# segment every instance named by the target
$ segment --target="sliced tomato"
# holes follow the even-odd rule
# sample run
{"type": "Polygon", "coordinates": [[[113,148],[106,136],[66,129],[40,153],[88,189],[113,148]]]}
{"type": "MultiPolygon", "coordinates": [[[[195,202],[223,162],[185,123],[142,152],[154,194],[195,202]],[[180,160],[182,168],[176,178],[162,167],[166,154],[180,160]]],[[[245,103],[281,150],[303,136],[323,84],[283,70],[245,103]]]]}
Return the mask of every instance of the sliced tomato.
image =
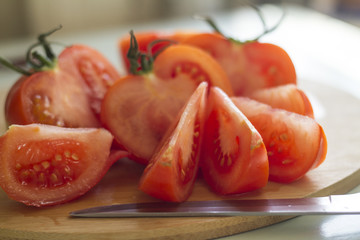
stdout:
{"type": "Polygon", "coordinates": [[[44,72],[33,73],[31,76],[21,77],[10,90],[7,96],[5,104],[5,117],[8,125],[17,124],[23,125],[33,123],[39,123],[59,126],[64,127],[100,127],[100,122],[93,112],[87,95],[84,90],[83,84],[71,74],[59,69],[55,69],[44,72]]]}
{"type": "Polygon", "coordinates": [[[70,73],[76,77],[76,79],[83,79],[84,89],[89,99],[91,108],[97,117],[99,117],[102,100],[107,90],[114,82],[120,78],[120,74],[119,73],[108,59],[103,56],[100,52],[88,46],[77,44],[79,45],[73,45],[64,49],[59,56],[58,59],[59,68],[70,73]]]}
{"type": "MultiPolygon", "coordinates": [[[[174,42],[180,42],[193,34],[192,32],[178,32],[172,33],[158,32],[153,31],[149,32],[140,32],[135,34],[140,52],[144,52],[151,51],[151,54],[154,55],[160,51],[174,42]]],[[[125,69],[129,74],[129,70],[130,64],[127,56],[130,46],[130,38],[131,37],[127,36],[122,38],[118,41],[118,47],[120,51],[120,55],[125,67],[125,69]]]]}
{"type": "Polygon", "coordinates": [[[38,43],[28,50],[29,55],[26,62],[32,66],[30,70],[16,68],[14,69],[24,74],[12,87],[7,95],[5,107],[5,117],[8,125],[38,123],[54,125],[64,127],[97,127],[101,126],[99,117],[101,104],[104,94],[112,83],[120,77],[116,69],[112,66],[108,60],[97,51],[89,47],[81,45],[75,45],[65,48],[57,59],[52,51],[50,45],[45,38],[46,34],[39,35],[38,43]],[[42,56],[32,49],[35,46],[42,46],[47,56],[42,56]]]}
{"type": "Polygon", "coordinates": [[[260,102],[267,104],[274,108],[278,108],[293,112],[314,118],[314,114],[312,106],[310,101],[306,94],[301,90],[294,84],[286,84],[288,85],[283,85],[270,88],[262,89],[256,91],[252,93],[249,97],[260,102]]]}
{"type": "Polygon", "coordinates": [[[28,205],[39,207],[64,203],[76,198],[84,194],[94,186],[103,176],[116,159],[110,160],[108,158],[113,137],[109,132],[103,129],[64,128],[47,125],[32,124],[30,125],[12,125],[9,129],[0,139],[0,185],[10,198],[28,205]]]}
{"type": "Polygon", "coordinates": [[[159,149],[154,155],[147,166],[140,181],[140,189],[152,196],[167,201],[181,202],[186,200],[190,195],[192,191],[195,179],[197,175],[199,163],[200,149],[202,138],[203,127],[207,89],[207,83],[203,82],[198,87],[191,97],[181,113],[180,118],[177,122],[175,128],[171,128],[169,136],[165,135],[163,141],[159,144],[159,149]]]}
{"type": "Polygon", "coordinates": [[[288,183],[300,179],[310,170],[320,165],[325,160],[327,149],[327,144],[326,137],[322,128],[314,119],[284,110],[272,108],[268,105],[247,98],[239,97],[231,98],[235,104],[248,118],[259,132],[264,140],[267,149],[270,167],[270,174],[269,179],[273,181],[288,183]]]}
{"type": "Polygon", "coordinates": [[[223,194],[234,194],[246,192],[258,189],[265,186],[268,182],[269,168],[267,154],[264,144],[260,135],[253,126],[237,107],[232,102],[228,96],[219,88],[213,87],[210,91],[207,109],[208,115],[205,126],[201,156],[201,167],[204,178],[209,185],[216,193],[223,194]]]}
{"type": "Polygon", "coordinates": [[[257,41],[252,41],[241,43],[227,38],[217,33],[203,33],[191,36],[185,39],[182,43],[198,47],[206,51],[217,60],[224,69],[232,85],[235,95],[247,95],[256,90],[290,83],[296,84],[296,74],[294,66],[288,54],[283,49],[276,45],[267,43],[261,43],[257,41]]]}
{"type": "Polygon", "coordinates": [[[119,80],[110,88],[105,96],[102,107],[101,118],[103,123],[112,133],[115,137],[116,141],[134,156],[136,160],[142,163],[147,163],[154,153],[155,149],[167,130],[198,85],[205,80],[208,84],[214,86],[218,86],[222,88],[230,94],[232,90],[225,73],[215,60],[201,50],[190,46],[178,45],[174,45],[165,49],[155,60],[151,71],[141,75],[129,75],[119,80]]]}

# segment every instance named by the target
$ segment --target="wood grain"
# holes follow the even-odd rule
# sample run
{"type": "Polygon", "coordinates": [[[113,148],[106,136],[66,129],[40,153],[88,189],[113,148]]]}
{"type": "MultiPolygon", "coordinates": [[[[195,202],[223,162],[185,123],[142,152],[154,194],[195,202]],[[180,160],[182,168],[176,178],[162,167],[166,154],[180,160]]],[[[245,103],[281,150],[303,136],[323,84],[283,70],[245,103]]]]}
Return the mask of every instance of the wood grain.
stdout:
{"type": "MultiPolygon", "coordinates": [[[[72,202],[54,207],[38,208],[28,207],[9,199],[4,192],[0,189],[0,239],[59,239],[63,240],[68,239],[156,239],[206,239],[230,235],[270,225],[291,218],[282,216],[246,217],[173,218],[82,219],[69,217],[68,213],[75,210],[107,204],[126,203],[152,201],[156,200],[144,194],[137,189],[138,180],[144,167],[125,159],[115,164],[101,182],[84,196],[72,202]]],[[[241,195],[226,198],[251,198],[258,199],[281,198],[289,198],[313,196],[322,196],[330,194],[344,194],[360,184],[360,133],[357,129],[360,121],[360,107],[359,100],[341,91],[322,84],[304,81],[301,87],[310,97],[314,105],[315,115],[323,127],[328,139],[328,153],[326,161],[318,168],[310,172],[302,179],[291,184],[281,184],[270,182],[264,189],[241,195]]],[[[200,177],[197,181],[192,195],[189,200],[202,200],[225,199],[212,193],[200,177]]],[[[6,90],[1,90],[0,95],[2,108],[6,90]]],[[[2,115],[0,121],[2,133],[5,129],[5,124],[2,115]]]]}

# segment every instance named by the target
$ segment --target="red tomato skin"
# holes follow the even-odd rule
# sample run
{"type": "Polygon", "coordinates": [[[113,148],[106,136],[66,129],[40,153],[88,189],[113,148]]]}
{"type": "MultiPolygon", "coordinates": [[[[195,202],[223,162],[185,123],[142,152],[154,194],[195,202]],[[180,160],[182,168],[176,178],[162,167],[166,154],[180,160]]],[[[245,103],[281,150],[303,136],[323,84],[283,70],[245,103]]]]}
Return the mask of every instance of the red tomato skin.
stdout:
{"type": "Polygon", "coordinates": [[[221,195],[236,194],[255,190],[263,187],[268,183],[269,168],[267,154],[264,144],[260,135],[242,113],[236,107],[225,93],[218,88],[214,87],[210,91],[207,109],[208,113],[205,123],[204,137],[201,155],[201,169],[204,178],[213,191],[221,195]]]}
{"type": "Polygon", "coordinates": [[[170,127],[168,132],[164,137],[158,149],[144,171],[140,181],[139,188],[143,191],[154,197],[167,201],[178,202],[182,202],[188,199],[191,194],[198,171],[204,119],[207,90],[208,83],[202,82],[198,87],[185,106],[174,127],[170,127]]]}
{"type": "Polygon", "coordinates": [[[305,93],[305,92],[300,89],[294,84],[285,84],[287,85],[282,85],[274,87],[262,89],[253,92],[249,97],[255,100],[269,105],[274,108],[278,108],[313,118],[314,118],[314,114],[311,102],[305,93]]]}
{"type": "Polygon", "coordinates": [[[28,125],[12,125],[9,129],[0,139],[0,186],[7,193],[8,197],[16,201],[24,203],[26,205],[38,207],[55,205],[67,202],[82,196],[100,181],[110,167],[118,158],[109,158],[110,148],[112,141],[112,135],[104,129],[64,128],[49,125],[33,124],[28,125]],[[25,173],[29,173],[33,174],[33,179],[27,180],[25,173]],[[69,149],[69,153],[64,152],[64,155],[59,154],[60,149],[69,149]],[[50,183],[58,179],[62,180],[58,184],[52,185],[50,183]],[[75,163],[70,164],[66,158],[66,161],[64,156],[71,159],[75,163]],[[70,178],[66,177],[66,173],[72,174],[70,178]],[[45,176],[45,183],[49,185],[43,185],[45,176]],[[58,157],[53,153],[58,153],[58,157]]]}
{"type": "Polygon", "coordinates": [[[290,183],[300,179],[310,170],[320,165],[325,160],[327,149],[327,143],[326,136],[322,128],[314,119],[284,110],[271,108],[270,106],[244,97],[234,97],[232,99],[235,104],[248,118],[259,132],[264,140],[267,150],[269,159],[270,171],[269,180],[284,183],[290,183]]]}
{"type": "Polygon", "coordinates": [[[288,54],[281,48],[273,44],[265,43],[261,43],[256,41],[243,43],[237,43],[232,41],[217,33],[200,33],[184,40],[182,43],[192,45],[203,49],[216,59],[224,69],[231,83],[235,96],[248,95],[255,90],[275,86],[291,83],[296,84],[296,75],[295,68],[288,54]]]}
{"type": "Polygon", "coordinates": [[[100,122],[93,112],[88,99],[83,89],[82,83],[66,72],[56,68],[57,69],[35,73],[28,77],[21,77],[13,86],[8,93],[5,104],[5,118],[8,125],[16,124],[25,125],[23,124],[39,123],[67,127],[100,127],[100,122]]]}

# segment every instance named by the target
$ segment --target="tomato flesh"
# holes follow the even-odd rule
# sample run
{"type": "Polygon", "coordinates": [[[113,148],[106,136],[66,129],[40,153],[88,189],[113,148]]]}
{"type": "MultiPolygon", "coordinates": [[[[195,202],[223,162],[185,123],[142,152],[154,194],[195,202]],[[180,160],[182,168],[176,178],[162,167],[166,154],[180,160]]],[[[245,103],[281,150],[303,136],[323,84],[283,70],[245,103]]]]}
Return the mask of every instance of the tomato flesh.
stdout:
{"type": "Polygon", "coordinates": [[[300,179],[310,170],[318,166],[324,161],[327,150],[327,144],[326,137],[322,128],[314,119],[284,110],[271,108],[270,106],[247,98],[240,97],[236,97],[232,99],[237,107],[245,114],[259,132],[264,140],[267,149],[270,167],[270,174],[269,179],[273,181],[288,183],[300,179]]]}
{"type": "Polygon", "coordinates": [[[175,127],[169,129],[169,133],[165,135],[163,141],[159,144],[159,149],[150,161],[146,168],[140,181],[140,189],[150,195],[166,201],[170,201],[181,202],[186,200],[190,196],[198,170],[199,163],[200,149],[202,138],[204,114],[207,90],[207,83],[203,82],[192,95],[185,107],[175,127]]]}
{"type": "Polygon", "coordinates": [[[6,133],[1,137],[0,146],[0,185],[10,198],[28,205],[40,207],[41,206],[53,205],[67,202],[84,194],[94,186],[102,177],[107,171],[116,159],[115,158],[109,159],[110,149],[113,137],[109,132],[103,129],[64,128],[47,125],[32,124],[23,126],[17,125],[12,125],[6,133]]]}
{"type": "Polygon", "coordinates": [[[205,122],[204,138],[201,155],[201,167],[204,178],[214,192],[221,194],[235,194],[255,190],[265,186],[267,184],[269,171],[268,161],[265,146],[260,135],[242,113],[235,106],[227,95],[218,88],[215,87],[210,89],[209,102],[207,107],[208,115],[205,122]]]}

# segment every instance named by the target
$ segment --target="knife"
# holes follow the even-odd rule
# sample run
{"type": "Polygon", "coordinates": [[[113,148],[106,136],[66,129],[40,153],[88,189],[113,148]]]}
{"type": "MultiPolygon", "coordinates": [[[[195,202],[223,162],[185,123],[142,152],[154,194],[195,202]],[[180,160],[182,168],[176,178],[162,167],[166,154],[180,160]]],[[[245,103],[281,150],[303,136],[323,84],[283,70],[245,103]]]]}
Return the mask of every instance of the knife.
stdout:
{"type": "Polygon", "coordinates": [[[360,214],[360,193],[343,195],[332,195],[324,197],[301,198],[287,199],[267,199],[245,200],[225,200],[203,201],[189,201],[181,203],[163,202],[148,202],[142,203],[120,204],[96,207],[70,212],[70,216],[75,217],[109,218],[110,217],[203,217],[226,216],[255,216],[278,215],[320,215],[343,214],[360,214]]]}

